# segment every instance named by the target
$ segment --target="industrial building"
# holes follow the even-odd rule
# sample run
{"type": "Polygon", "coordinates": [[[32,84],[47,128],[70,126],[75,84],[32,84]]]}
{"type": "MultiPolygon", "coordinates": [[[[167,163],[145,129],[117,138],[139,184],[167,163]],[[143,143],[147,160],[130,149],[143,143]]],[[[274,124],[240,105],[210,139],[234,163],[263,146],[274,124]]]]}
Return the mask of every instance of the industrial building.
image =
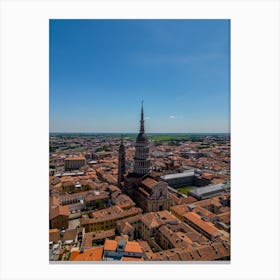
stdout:
{"type": "Polygon", "coordinates": [[[190,170],[182,173],[170,174],[162,176],[160,178],[173,188],[177,188],[189,186],[195,184],[194,180],[195,176],[195,172],[194,170],[190,170]]]}
{"type": "Polygon", "coordinates": [[[220,184],[209,185],[204,187],[200,187],[189,191],[189,195],[194,197],[199,200],[210,198],[219,194],[225,191],[226,186],[222,183],[218,183],[220,184]]]}

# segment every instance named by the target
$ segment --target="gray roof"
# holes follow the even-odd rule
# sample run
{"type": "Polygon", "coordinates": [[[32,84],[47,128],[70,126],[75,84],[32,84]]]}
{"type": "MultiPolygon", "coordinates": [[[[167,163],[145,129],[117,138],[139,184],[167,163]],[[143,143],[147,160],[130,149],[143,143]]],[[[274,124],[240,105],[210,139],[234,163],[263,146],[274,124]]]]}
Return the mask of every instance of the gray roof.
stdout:
{"type": "Polygon", "coordinates": [[[171,174],[166,175],[159,177],[163,180],[165,180],[174,179],[187,177],[194,176],[194,171],[192,170],[190,171],[189,171],[181,173],[171,174]]]}
{"type": "Polygon", "coordinates": [[[224,185],[223,183],[219,183],[219,184],[210,185],[203,187],[199,187],[188,192],[191,194],[191,193],[197,195],[197,196],[209,193],[210,192],[219,191],[223,191],[224,189],[224,185]]]}
{"type": "Polygon", "coordinates": [[[118,246],[125,246],[127,241],[126,240],[124,237],[121,237],[118,242],[118,246]]]}

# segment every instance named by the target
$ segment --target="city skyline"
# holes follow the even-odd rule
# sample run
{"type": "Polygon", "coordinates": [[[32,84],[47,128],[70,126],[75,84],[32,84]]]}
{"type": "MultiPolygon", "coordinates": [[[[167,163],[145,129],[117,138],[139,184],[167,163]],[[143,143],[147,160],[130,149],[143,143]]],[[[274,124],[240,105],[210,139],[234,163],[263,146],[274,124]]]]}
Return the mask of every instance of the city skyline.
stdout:
{"type": "Polygon", "coordinates": [[[141,102],[144,99],[145,123],[147,133],[230,133],[230,61],[230,38],[230,20],[50,20],[50,132],[75,133],[132,133],[138,131],[141,102]]]}

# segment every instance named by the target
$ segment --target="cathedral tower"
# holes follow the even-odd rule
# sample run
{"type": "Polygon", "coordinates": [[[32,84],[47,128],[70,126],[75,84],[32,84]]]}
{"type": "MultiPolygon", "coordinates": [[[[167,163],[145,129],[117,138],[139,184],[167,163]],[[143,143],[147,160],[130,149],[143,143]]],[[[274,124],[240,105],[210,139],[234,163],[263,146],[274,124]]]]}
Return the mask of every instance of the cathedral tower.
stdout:
{"type": "Polygon", "coordinates": [[[149,141],[146,134],[145,135],[144,123],[144,119],[143,100],[142,102],[141,115],[140,126],[140,130],[138,135],[136,139],[135,149],[134,166],[134,173],[139,176],[142,176],[150,173],[150,169],[149,148],[149,141]]]}
{"type": "Polygon", "coordinates": [[[121,143],[119,147],[119,154],[118,171],[118,186],[121,187],[124,180],[125,168],[125,148],[123,142],[123,137],[121,140],[121,143]]]}

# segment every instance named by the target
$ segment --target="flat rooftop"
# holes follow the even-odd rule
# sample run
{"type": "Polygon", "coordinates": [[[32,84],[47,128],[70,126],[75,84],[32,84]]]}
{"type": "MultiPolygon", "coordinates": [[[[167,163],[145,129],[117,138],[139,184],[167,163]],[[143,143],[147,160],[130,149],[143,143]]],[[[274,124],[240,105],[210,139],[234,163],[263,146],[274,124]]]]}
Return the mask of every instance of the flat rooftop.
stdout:
{"type": "Polygon", "coordinates": [[[78,176],[83,175],[86,173],[84,172],[60,172],[62,173],[58,173],[53,176],[57,177],[70,176],[78,176]]]}
{"type": "Polygon", "coordinates": [[[199,196],[200,195],[206,194],[210,192],[221,191],[222,191],[226,188],[225,187],[223,183],[219,183],[219,184],[210,185],[203,187],[199,187],[188,192],[190,192],[191,193],[199,196]]]}
{"type": "Polygon", "coordinates": [[[172,174],[164,175],[160,177],[163,181],[164,180],[174,179],[187,177],[194,176],[195,172],[192,170],[190,171],[189,171],[181,173],[172,174]]]}

